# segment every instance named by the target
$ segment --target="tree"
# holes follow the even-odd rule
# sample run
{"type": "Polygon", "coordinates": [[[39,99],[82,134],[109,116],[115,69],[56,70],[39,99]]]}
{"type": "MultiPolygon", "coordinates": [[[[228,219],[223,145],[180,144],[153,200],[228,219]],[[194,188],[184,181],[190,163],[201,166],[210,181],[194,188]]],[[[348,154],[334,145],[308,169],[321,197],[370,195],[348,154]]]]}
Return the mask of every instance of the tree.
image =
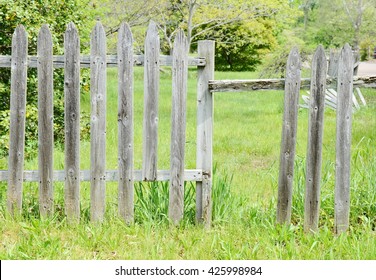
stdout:
{"type": "Polygon", "coordinates": [[[310,16],[310,20],[307,20],[305,31],[303,35],[308,44],[322,44],[326,47],[340,47],[347,42],[351,44],[354,50],[359,50],[361,45],[364,40],[370,41],[369,39],[375,32],[376,24],[374,20],[376,9],[376,0],[339,0],[325,1],[299,0],[301,9],[305,11],[307,2],[316,3],[311,7],[310,16]]]}
{"type": "MultiPolygon", "coordinates": [[[[48,24],[53,36],[54,54],[62,54],[63,50],[63,37],[67,24],[71,21],[75,23],[80,33],[82,47],[82,51],[88,48],[89,37],[93,20],[95,16],[93,8],[88,9],[89,5],[89,1],[66,0],[66,1],[53,0],[45,1],[21,0],[0,0],[0,20],[1,24],[0,33],[0,52],[2,55],[11,54],[11,43],[12,35],[16,27],[20,24],[24,25],[28,33],[29,42],[28,47],[28,54],[36,54],[37,35],[42,24],[48,24]]],[[[26,155],[31,156],[35,154],[37,150],[37,80],[36,69],[29,69],[28,74],[27,102],[26,151],[26,155]]],[[[4,155],[7,154],[9,125],[10,81],[10,69],[1,68],[0,71],[0,94],[1,98],[0,107],[0,154],[4,155]]],[[[63,143],[64,139],[64,127],[63,86],[64,82],[62,69],[54,71],[54,111],[55,143],[63,143]]]]}
{"type": "Polygon", "coordinates": [[[216,63],[217,69],[225,70],[254,70],[255,66],[259,63],[263,54],[274,47],[276,36],[281,30],[286,22],[291,19],[291,9],[288,3],[276,0],[265,0],[261,1],[251,0],[220,0],[216,1],[200,0],[171,0],[164,1],[158,16],[156,20],[165,40],[164,48],[164,52],[169,52],[172,48],[172,41],[177,30],[181,28],[187,32],[187,38],[192,50],[196,49],[195,42],[200,39],[211,39],[216,41],[216,63]]]}

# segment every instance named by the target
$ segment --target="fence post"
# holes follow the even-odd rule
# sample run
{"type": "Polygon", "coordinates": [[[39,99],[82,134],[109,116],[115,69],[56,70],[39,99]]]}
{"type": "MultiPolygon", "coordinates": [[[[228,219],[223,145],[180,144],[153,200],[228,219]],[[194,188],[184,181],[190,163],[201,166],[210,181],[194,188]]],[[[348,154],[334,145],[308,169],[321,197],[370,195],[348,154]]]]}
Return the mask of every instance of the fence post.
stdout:
{"type": "Polygon", "coordinates": [[[80,148],[80,64],[80,41],[76,27],[73,23],[69,23],[66,30],[64,38],[65,57],[64,74],[65,116],[65,209],[67,216],[68,223],[75,222],[79,222],[80,216],[80,148]]]}
{"type": "Polygon", "coordinates": [[[171,175],[169,197],[169,217],[174,224],[178,224],[183,217],[184,209],[184,167],[185,149],[186,127],[186,102],[187,90],[188,68],[188,46],[187,39],[182,30],[180,30],[176,35],[174,44],[173,53],[172,80],[172,98],[171,131],[171,146],[170,167],[171,175]]]}
{"type": "Polygon", "coordinates": [[[338,79],[337,112],[336,119],[337,123],[336,128],[337,137],[336,144],[336,172],[335,195],[335,233],[339,234],[346,231],[349,225],[350,201],[350,174],[351,152],[351,137],[352,115],[353,74],[353,56],[349,44],[346,44],[341,51],[339,62],[338,79]]]}
{"type": "Polygon", "coordinates": [[[27,51],[28,47],[27,34],[25,28],[20,24],[13,33],[12,42],[11,75],[11,89],[10,112],[10,137],[9,158],[9,162],[8,166],[9,174],[7,196],[7,208],[11,215],[14,215],[21,212],[22,206],[22,194],[23,182],[24,160],[25,132],[26,104],[27,70],[27,51]]]}
{"type": "Polygon", "coordinates": [[[91,220],[94,222],[102,222],[105,214],[105,181],[106,145],[106,38],[103,26],[98,21],[92,32],[91,39],[90,72],[91,70],[90,81],[91,109],[91,138],[91,150],[90,154],[91,162],[91,174],[90,178],[91,186],[91,220]]]}
{"type": "Polygon", "coordinates": [[[291,214],[292,192],[294,172],[294,164],[296,143],[297,131],[297,121],[299,101],[299,97],[301,78],[300,72],[301,64],[299,53],[297,48],[293,48],[290,53],[287,62],[285,83],[284,100],[284,110],[282,132],[282,136],[280,158],[280,165],[278,191],[277,216],[277,223],[284,223],[289,224],[291,220],[291,214]]]}
{"type": "Polygon", "coordinates": [[[213,41],[206,40],[198,42],[198,56],[206,59],[206,65],[202,67],[198,67],[197,103],[197,146],[196,167],[203,170],[203,181],[196,183],[196,220],[199,222],[204,222],[207,227],[209,227],[211,223],[212,201],[211,202],[212,182],[212,160],[213,146],[212,142],[213,134],[213,96],[209,89],[208,82],[214,79],[214,64],[215,42],[213,41]]]}
{"type": "Polygon", "coordinates": [[[307,148],[306,177],[305,205],[304,226],[305,232],[313,231],[313,232],[317,231],[318,226],[320,203],[320,183],[321,177],[322,155],[323,123],[324,119],[325,99],[326,81],[327,63],[325,55],[324,48],[320,45],[315,52],[312,63],[311,80],[310,94],[309,113],[308,143],[307,148]]]}
{"type": "Polygon", "coordinates": [[[53,213],[53,201],[54,197],[53,188],[53,147],[54,143],[53,136],[53,68],[52,57],[53,53],[52,42],[52,37],[49,29],[47,25],[43,25],[38,36],[38,46],[37,50],[38,54],[38,120],[38,143],[39,151],[38,156],[39,178],[39,192],[40,196],[39,201],[40,205],[39,206],[41,217],[51,216],[53,213]]]}
{"type": "Polygon", "coordinates": [[[151,21],[148,28],[145,43],[144,87],[144,108],[143,131],[143,151],[142,174],[143,180],[148,181],[153,181],[157,179],[158,131],[158,106],[159,84],[159,79],[160,63],[159,59],[160,47],[160,42],[157,27],[155,22],[151,21]]]}
{"type": "Polygon", "coordinates": [[[134,219],[134,180],[133,176],[134,164],[134,147],[133,100],[133,38],[130,28],[128,24],[123,23],[120,27],[118,34],[118,120],[118,147],[119,179],[118,194],[119,214],[127,224],[133,223],[134,219]]]}

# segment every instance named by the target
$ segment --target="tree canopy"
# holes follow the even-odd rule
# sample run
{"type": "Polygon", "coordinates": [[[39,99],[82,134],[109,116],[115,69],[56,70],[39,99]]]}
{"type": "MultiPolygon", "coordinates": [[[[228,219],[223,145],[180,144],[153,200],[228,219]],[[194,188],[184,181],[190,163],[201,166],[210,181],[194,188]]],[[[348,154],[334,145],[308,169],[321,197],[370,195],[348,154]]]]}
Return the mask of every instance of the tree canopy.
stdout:
{"type": "Polygon", "coordinates": [[[179,0],[141,1],[130,0],[122,1],[98,0],[98,4],[105,10],[104,22],[110,33],[116,32],[121,22],[126,21],[134,27],[136,40],[141,39],[137,44],[142,51],[142,37],[147,22],[152,18],[157,24],[161,34],[162,51],[167,54],[171,51],[175,34],[179,28],[185,30],[192,52],[196,49],[198,40],[209,39],[216,41],[216,68],[222,70],[253,70],[261,61],[263,55],[273,49],[276,43],[276,38],[286,24],[290,22],[293,17],[295,8],[289,5],[286,1],[276,0],[179,0]]]}

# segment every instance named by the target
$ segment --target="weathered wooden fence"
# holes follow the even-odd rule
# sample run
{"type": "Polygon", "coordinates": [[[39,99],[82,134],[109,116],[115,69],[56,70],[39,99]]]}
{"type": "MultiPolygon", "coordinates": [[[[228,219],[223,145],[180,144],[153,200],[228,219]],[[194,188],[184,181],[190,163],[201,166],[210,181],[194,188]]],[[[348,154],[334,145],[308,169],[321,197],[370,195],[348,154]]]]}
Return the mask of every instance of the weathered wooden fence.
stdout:
{"type": "Polygon", "coordinates": [[[350,179],[352,104],[353,87],[376,87],[376,77],[353,77],[354,63],[350,46],[346,45],[342,50],[339,56],[330,60],[329,67],[330,76],[327,76],[327,62],[323,48],[318,47],[313,58],[310,79],[302,79],[300,74],[301,68],[300,57],[297,48],[291,51],[287,63],[285,79],[237,80],[209,81],[209,87],[212,92],[265,90],[276,89],[284,89],[284,109],[280,158],[280,163],[278,187],[277,216],[277,223],[289,224],[291,220],[292,199],[294,176],[294,166],[300,89],[310,88],[309,119],[306,172],[304,228],[306,232],[317,231],[318,226],[320,203],[320,189],[322,154],[322,147],[324,116],[325,94],[326,87],[337,87],[338,98],[337,103],[336,153],[335,212],[335,230],[337,234],[346,231],[349,225],[350,200],[350,179]]]}
{"type": "MultiPolygon", "coordinates": [[[[10,213],[15,214],[21,210],[23,181],[38,181],[40,189],[40,212],[42,216],[52,215],[54,209],[53,194],[53,181],[65,181],[65,210],[69,222],[78,222],[80,218],[80,181],[91,181],[91,220],[102,221],[105,211],[106,181],[118,181],[118,201],[119,213],[126,223],[132,223],[134,219],[134,181],[170,181],[169,216],[176,225],[183,217],[184,181],[196,181],[196,219],[210,226],[211,215],[213,108],[213,92],[284,89],[284,109],[281,146],[277,214],[277,223],[290,223],[291,217],[295,151],[297,130],[297,117],[300,89],[310,87],[309,124],[307,155],[305,205],[305,222],[304,227],[307,232],[317,230],[320,204],[321,163],[325,90],[327,86],[337,85],[338,98],[337,105],[336,182],[335,191],[335,233],[346,231],[349,223],[352,98],[353,87],[376,87],[376,77],[353,77],[353,58],[349,44],[343,48],[339,57],[336,77],[327,77],[327,63],[323,48],[319,46],[313,58],[311,79],[301,79],[300,73],[301,65],[298,49],[292,49],[288,59],[285,79],[243,80],[214,80],[214,41],[202,41],[198,42],[198,58],[189,57],[186,37],[182,31],[177,33],[172,57],[160,55],[159,37],[155,23],[151,22],[146,35],[144,55],[134,55],[132,34],[127,24],[121,24],[118,35],[117,55],[106,55],[106,38],[102,25],[98,22],[92,32],[90,57],[81,55],[78,32],[72,22],[66,29],[64,46],[65,56],[53,56],[51,34],[46,25],[41,28],[38,38],[38,56],[27,56],[27,35],[23,26],[17,27],[13,36],[11,56],[0,56],[0,67],[11,67],[11,105],[10,142],[8,170],[0,170],[0,181],[8,181],[7,206],[10,213]],[[159,70],[162,65],[172,66],[172,98],[170,170],[157,170],[159,70]],[[26,107],[26,80],[28,67],[38,68],[39,153],[39,169],[35,171],[24,171],[25,113],[26,107]],[[106,67],[118,67],[118,170],[105,170],[106,129],[106,67]],[[65,68],[65,171],[53,171],[53,68],[65,68]],[[186,113],[187,73],[188,66],[196,66],[198,70],[197,93],[197,129],[196,170],[184,169],[186,113]],[[79,146],[80,72],[81,67],[90,68],[91,112],[91,170],[80,170],[79,146]],[[133,158],[133,65],[144,65],[143,169],[134,171],[133,158]]],[[[333,65],[329,64],[329,72],[333,72],[333,65]]]]}
{"type": "Polygon", "coordinates": [[[41,28],[38,38],[37,56],[27,56],[27,34],[23,26],[18,26],[12,37],[12,56],[0,56],[0,67],[11,67],[10,141],[8,170],[0,170],[0,181],[8,181],[7,198],[7,209],[12,214],[21,213],[23,181],[39,181],[40,199],[40,212],[42,216],[50,216],[54,210],[54,181],[65,181],[65,211],[69,222],[78,222],[80,218],[80,181],[90,181],[91,199],[91,221],[102,221],[105,213],[106,181],[118,181],[118,201],[119,213],[126,223],[132,223],[134,219],[134,181],[170,181],[169,215],[173,223],[178,223],[183,218],[184,188],[184,181],[195,181],[197,193],[196,205],[196,219],[210,226],[211,216],[212,153],[212,96],[208,89],[208,81],[214,77],[214,41],[200,41],[198,45],[198,58],[188,57],[188,46],[186,37],[181,30],[176,34],[172,56],[160,55],[159,37],[156,24],[151,21],[147,31],[144,55],[134,55],[132,34],[127,24],[122,24],[118,34],[117,55],[106,55],[106,36],[102,25],[99,21],[92,31],[90,44],[91,50],[90,56],[80,55],[80,39],[76,28],[72,22],[67,27],[64,39],[65,56],[53,56],[51,33],[46,25],[41,28]],[[157,170],[158,126],[159,70],[162,65],[172,66],[172,117],[170,170],[157,170]],[[26,106],[26,84],[28,67],[36,67],[38,72],[38,116],[39,166],[37,171],[24,171],[25,116],[26,106]],[[106,129],[106,67],[118,67],[118,170],[105,170],[106,129]],[[53,68],[64,68],[65,122],[65,170],[53,171],[53,68]],[[195,170],[188,170],[184,168],[188,66],[196,66],[198,70],[197,103],[197,164],[195,170]],[[90,121],[91,137],[90,170],[80,170],[79,146],[80,142],[80,71],[81,67],[90,68],[91,122],[90,121]],[[133,65],[144,65],[143,165],[141,170],[134,170],[133,115],[133,65]]]}

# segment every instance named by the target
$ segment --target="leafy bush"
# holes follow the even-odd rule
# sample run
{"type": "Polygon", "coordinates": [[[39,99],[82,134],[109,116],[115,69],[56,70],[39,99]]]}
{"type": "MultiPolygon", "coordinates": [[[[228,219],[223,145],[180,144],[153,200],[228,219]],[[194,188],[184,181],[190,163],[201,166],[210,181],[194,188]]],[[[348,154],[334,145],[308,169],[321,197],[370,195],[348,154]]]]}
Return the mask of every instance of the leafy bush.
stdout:
{"type": "MultiPolygon", "coordinates": [[[[48,1],[16,0],[8,0],[6,1],[0,0],[0,20],[2,27],[0,30],[0,55],[11,55],[11,45],[12,35],[16,27],[20,24],[24,25],[28,33],[28,55],[36,55],[37,38],[40,27],[44,24],[48,24],[52,34],[54,54],[63,54],[63,36],[67,24],[71,21],[75,23],[80,33],[81,47],[81,51],[87,49],[89,36],[94,16],[93,11],[95,10],[85,8],[90,2],[82,3],[82,1],[72,0],[63,1],[53,0],[48,1]]],[[[27,108],[26,117],[27,121],[26,128],[26,156],[29,157],[35,156],[38,144],[37,129],[37,73],[36,69],[29,69],[27,81],[27,108]]],[[[3,67],[0,71],[0,93],[1,97],[0,108],[0,155],[4,156],[8,153],[9,141],[9,117],[10,95],[10,70],[3,67]]],[[[54,70],[54,113],[55,143],[64,143],[64,81],[63,70],[54,70]]],[[[82,121],[83,137],[88,137],[88,116],[84,115],[82,121]]],[[[84,84],[87,83],[88,76],[84,75],[82,79],[84,84]]],[[[85,93],[87,87],[83,87],[82,92],[85,93]]]]}

